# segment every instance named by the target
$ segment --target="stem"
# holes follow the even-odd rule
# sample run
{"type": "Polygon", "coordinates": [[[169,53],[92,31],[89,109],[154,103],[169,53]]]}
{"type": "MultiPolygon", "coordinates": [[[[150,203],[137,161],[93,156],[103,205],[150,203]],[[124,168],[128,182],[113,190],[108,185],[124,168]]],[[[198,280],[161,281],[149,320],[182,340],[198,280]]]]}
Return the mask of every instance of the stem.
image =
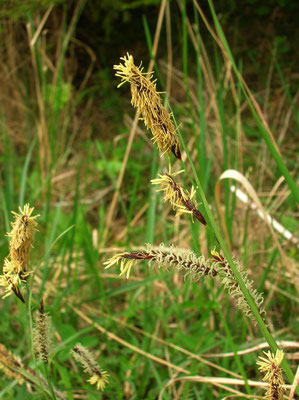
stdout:
{"type": "MultiPolygon", "coordinates": [[[[245,285],[233,261],[227,246],[218,228],[211,212],[196,171],[195,167],[188,149],[184,141],[181,133],[178,128],[178,133],[181,143],[182,143],[192,170],[197,187],[197,192],[204,207],[207,218],[207,222],[210,227],[213,231],[215,235],[218,240],[223,252],[225,257],[233,272],[237,282],[239,285],[254,315],[262,333],[264,337],[267,341],[273,353],[275,354],[278,347],[276,342],[267,328],[260,315],[256,305],[245,285]]],[[[281,364],[284,369],[287,376],[290,382],[293,382],[294,376],[290,367],[288,363],[285,358],[284,358],[281,364]]]]}
{"type": "Polygon", "coordinates": [[[50,367],[49,364],[47,364],[43,363],[46,377],[47,381],[51,394],[52,399],[55,400],[56,400],[56,398],[53,387],[52,382],[49,371],[48,372],[48,367],[50,367]]]}
{"type": "Polygon", "coordinates": [[[30,282],[27,287],[28,291],[28,305],[26,302],[28,314],[29,330],[31,355],[33,360],[37,378],[38,383],[40,388],[46,395],[48,398],[48,395],[43,385],[42,384],[39,372],[34,349],[33,330],[33,326],[31,310],[32,294],[32,285],[33,277],[32,275],[30,282]]]}

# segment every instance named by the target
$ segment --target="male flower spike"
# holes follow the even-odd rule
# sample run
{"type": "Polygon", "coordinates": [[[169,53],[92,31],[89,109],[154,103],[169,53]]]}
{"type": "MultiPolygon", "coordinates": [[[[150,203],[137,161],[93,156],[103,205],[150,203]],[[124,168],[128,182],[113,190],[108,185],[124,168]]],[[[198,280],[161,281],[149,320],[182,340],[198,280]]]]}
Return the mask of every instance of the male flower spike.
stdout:
{"type": "Polygon", "coordinates": [[[115,65],[116,75],[122,79],[121,83],[117,86],[119,87],[126,82],[130,82],[132,99],[131,103],[141,113],[146,127],[151,130],[153,137],[153,142],[157,144],[159,149],[163,154],[170,151],[174,154],[176,158],[181,159],[179,144],[175,128],[171,119],[171,113],[169,114],[164,107],[160,96],[156,89],[155,80],[151,81],[153,74],[151,73],[144,73],[142,67],[137,67],[134,63],[133,56],[128,54],[120,59],[124,61],[124,64],[115,65]]]}
{"type": "Polygon", "coordinates": [[[35,220],[39,215],[31,216],[34,208],[30,208],[29,204],[25,204],[23,210],[19,207],[20,213],[12,212],[14,216],[14,221],[11,223],[12,229],[7,235],[10,239],[10,245],[9,256],[5,259],[3,269],[3,275],[0,275],[0,286],[5,287],[5,293],[4,298],[10,295],[14,292],[19,299],[23,302],[25,301],[18,286],[27,279],[30,272],[28,272],[30,252],[32,246],[34,234],[36,230],[37,223],[35,220]]]}
{"type": "Polygon", "coordinates": [[[284,388],[284,382],[280,365],[284,357],[284,352],[278,349],[275,355],[269,351],[264,353],[266,357],[259,357],[257,364],[259,366],[259,370],[265,374],[263,381],[267,382],[269,386],[268,385],[267,391],[262,399],[269,400],[283,400],[284,388]]]}

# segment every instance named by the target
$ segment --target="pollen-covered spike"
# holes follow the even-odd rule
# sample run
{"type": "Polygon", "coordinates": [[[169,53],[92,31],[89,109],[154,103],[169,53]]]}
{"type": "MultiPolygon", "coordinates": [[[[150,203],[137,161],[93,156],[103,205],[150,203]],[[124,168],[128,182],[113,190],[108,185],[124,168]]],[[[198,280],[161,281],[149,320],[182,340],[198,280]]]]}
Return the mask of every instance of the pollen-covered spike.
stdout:
{"type": "Polygon", "coordinates": [[[125,82],[129,82],[131,86],[131,92],[132,98],[131,102],[134,107],[136,107],[141,114],[146,127],[151,130],[153,137],[153,142],[157,144],[159,149],[163,154],[170,151],[174,154],[176,158],[181,159],[179,143],[176,131],[173,123],[171,119],[172,114],[167,112],[162,103],[162,99],[156,89],[156,80],[152,80],[153,73],[146,73],[142,72],[142,68],[135,65],[133,57],[127,53],[127,56],[120,58],[125,63],[113,66],[116,71],[116,76],[121,77],[121,82],[118,87],[122,86],[125,82]]]}
{"type": "Polygon", "coordinates": [[[259,357],[257,364],[259,366],[259,370],[265,374],[262,381],[268,382],[269,386],[263,398],[266,400],[283,400],[284,396],[283,397],[284,391],[284,382],[282,372],[280,365],[282,361],[284,356],[284,352],[278,349],[275,355],[269,351],[264,353],[266,357],[259,357]]]}
{"type": "Polygon", "coordinates": [[[23,376],[16,371],[23,367],[22,366],[21,361],[19,360],[8,351],[4,345],[0,344],[0,369],[2,369],[6,375],[17,380],[20,385],[24,382],[23,376]]]}
{"type": "Polygon", "coordinates": [[[5,259],[3,269],[3,275],[0,275],[0,286],[4,286],[5,290],[4,298],[14,293],[21,301],[25,303],[23,296],[19,287],[20,283],[26,281],[30,273],[28,270],[30,253],[33,242],[34,233],[36,230],[37,223],[35,220],[39,215],[31,216],[34,208],[30,208],[29,204],[25,204],[23,210],[19,207],[20,213],[12,212],[14,216],[14,221],[11,223],[12,229],[7,235],[10,239],[9,250],[9,256],[5,259]]]}
{"type": "Polygon", "coordinates": [[[176,182],[174,178],[177,175],[183,172],[183,170],[173,173],[169,169],[169,172],[164,175],[159,174],[159,178],[151,180],[151,184],[158,185],[161,187],[158,191],[164,191],[164,202],[169,201],[173,209],[177,215],[184,214],[190,214],[192,218],[194,218],[204,225],[206,225],[206,221],[204,217],[198,209],[198,206],[194,197],[196,191],[192,186],[191,193],[184,189],[178,184],[176,182]]]}

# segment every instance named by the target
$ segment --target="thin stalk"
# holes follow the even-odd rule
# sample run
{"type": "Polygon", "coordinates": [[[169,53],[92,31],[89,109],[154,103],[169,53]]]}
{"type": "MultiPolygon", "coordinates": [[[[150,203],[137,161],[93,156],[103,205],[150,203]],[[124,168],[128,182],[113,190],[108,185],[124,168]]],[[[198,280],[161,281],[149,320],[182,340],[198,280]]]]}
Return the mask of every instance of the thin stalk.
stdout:
{"type": "Polygon", "coordinates": [[[57,400],[55,395],[52,383],[48,369],[48,365],[47,365],[44,363],[43,362],[46,378],[51,394],[51,396],[53,400],[57,400]]]}
{"type": "Polygon", "coordinates": [[[32,283],[35,272],[31,278],[30,283],[27,287],[28,291],[28,305],[26,302],[28,314],[29,330],[31,355],[33,360],[37,378],[38,384],[42,391],[48,396],[47,392],[42,384],[39,372],[34,349],[33,330],[33,326],[31,310],[32,296],[32,283]]]}
{"type": "MultiPolygon", "coordinates": [[[[203,205],[207,219],[208,224],[214,233],[224,254],[225,257],[233,272],[237,282],[245,297],[255,317],[261,331],[264,337],[268,343],[273,353],[275,354],[278,346],[275,340],[267,328],[260,315],[256,305],[245,285],[234,263],[227,246],[219,230],[211,212],[203,190],[194,164],[191,158],[191,156],[180,131],[178,128],[178,134],[181,142],[185,151],[193,173],[197,188],[197,193],[203,205]]],[[[284,357],[281,365],[284,369],[287,376],[290,382],[293,382],[294,376],[292,371],[288,363],[284,357]]],[[[299,387],[298,390],[299,393],[299,387]]]]}

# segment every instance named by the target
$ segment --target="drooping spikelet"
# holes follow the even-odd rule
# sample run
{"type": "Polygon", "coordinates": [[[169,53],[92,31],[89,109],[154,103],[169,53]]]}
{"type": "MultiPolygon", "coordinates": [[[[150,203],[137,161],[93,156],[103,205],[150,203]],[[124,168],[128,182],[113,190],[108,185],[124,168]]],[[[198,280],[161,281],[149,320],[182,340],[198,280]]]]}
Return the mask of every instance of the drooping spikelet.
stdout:
{"type": "Polygon", "coordinates": [[[171,268],[177,271],[181,270],[185,272],[185,276],[190,276],[192,280],[197,281],[203,276],[209,275],[210,276],[216,276],[218,271],[202,256],[198,256],[190,250],[179,249],[173,246],[167,247],[166,248],[163,243],[158,248],[147,243],[146,250],[137,252],[126,252],[115,255],[103,264],[106,265],[106,269],[121,262],[120,269],[120,275],[125,275],[129,277],[132,266],[139,260],[147,260],[151,263],[155,263],[160,268],[164,268],[167,270],[171,268]]]}
{"type": "Polygon", "coordinates": [[[259,370],[265,374],[262,381],[268,382],[269,386],[266,393],[264,397],[265,400],[283,400],[284,386],[283,388],[284,382],[282,374],[282,370],[280,366],[284,356],[284,352],[278,349],[275,355],[269,351],[264,353],[267,358],[260,357],[256,364],[259,365],[259,370]]]}
{"type": "Polygon", "coordinates": [[[5,374],[10,377],[17,380],[20,385],[24,382],[22,375],[18,373],[18,370],[23,367],[22,366],[21,361],[19,360],[8,351],[4,345],[0,344],[0,369],[2,369],[5,374]]]}
{"type": "MultiPolygon", "coordinates": [[[[148,260],[150,264],[155,263],[159,268],[163,268],[167,270],[171,268],[177,271],[185,271],[185,276],[190,276],[192,281],[197,281],[203,276],[219,277],[222,283],[236,302],[239,309],[244,312],[247,317],[254,320],[254,317],[250,307],[246,300],[244,295],[229,265],[221,255],[215,251],[211,251],[212,259],[207,259],[203,256],[199,256],[189,250],[179,249],[174,246],[165,247],[163,243],[157,247],[147,244],[146,249],[136,252],[123,252],[115,255],[109,259],[104,264],[106,269],[111,267],[120,263],[120,276],[125,275],[129,278],[132,267],[140,260],[148,260]]],[[[265,321],[265,310],[262,306],[263,300],[262,294],[259,294],[253,287],[253,282],[249,280],[246,271],[245,272],[237,261],[236,266],[245,284],[257,306],[261,316],[265,321]]]]}
{"type": "Polygon", "coordinates": [[[97,362],[96,362],[92,353],[86,348],[79,343],[78,342],[74,348],[73,347],[72,354],[75,360],[82,365],[84,371],[90,375],[90,379],[87,380],[91,385],[96,384],[98,390],[103,391],[106,385],[109,381],[109,376],[107,372],[101,369],[97,362]]]}
{"type": "Polygon", "coordinates": [[[33,332],[34,340],[34,345],[37,357],[45,363],[48,363],[52,339],[51,341],[51,317],[44,312],[44,305],[43,300],[40,301],[39,310],[34,314],[35,324],[33,332]]]}
{"type": "MultiPolygon", "coordinates": [[[[255,322],[255,318],[249,305],[232,271],[230,266],[226,260],[216,251],[211,251],[212,258],[216,260],[217,268],[220,277],[224,286],[228,291],[231,296],[235,299],[237,303],[237,307],[243,311],[247,317],[248,317],[255,322]]],[[[235,262],[235,265],[239,272],[245,285],[256,305],[260,315],[264,322],[266,312],[262,304],[264,300],[262,294],[253,288],[253,281],[249,279],[247,273],[238,262],[235,262]]]]}
{"type": "Polygon", "coordinates": [[[170,151],[179,159],[181,159],[179,144],[176,132],[171,118],[172,114],[167,112],[162,103],[161,97],[157,91],[155,81],[151,81],[153,74],[149,74],[142,72],[144,68],[135,66],[133,56],[127,53],[127,56],[121,57],[121,60],[123,60],[124,64],[115,65],[116,75],[122,79],[121,83],[117,86],[119,87],[126,82],[130,82],[132,99],[131,102],[133,106],[137,108],[142,115],[146,127],[151,130],[153,137],[153,141],[157,143],[159,149],[163,154],[170,151]]]}
{"type": "Polygon", "coordinates": [[[35,220],[39,215],[31,216],[34,208],[30,208],[28,203],[26,204],[23,209],[19,208],[20,214],[13,212],[14,216],[14,220],[11,224],[12,230],[7,234],[10,239],[10,243],[9,256],[5,259],[3,269],[3,275],[0,276],[0,286],[5,287],[5,293],[4,298],[8,296],[14,292],[21,301],[25,302],[23,297],[19,288],[20,283],[26,281],[30,272],[28,271],[30,252],[32,246],[34,234],[36,230],[37,223],[35,220]]]}
{"type": "Polygon", "coordinates": [[[204,225],[206,225],[205,219],[198,209],[198,206],[194,197],[195,197],[196,192],[193,185],[190,193],[177,184],[174,178],[176,176],[183,172],[183,170],[173,173],[170,171],[164,175],[159,174],[159,178],[151,180],[151,183],[155,185],[160,185],[160,189],[158,191],[164,191],[164,202],[169,201],[172,206],[173,210],[176,211],[177,215],[184,214],[189,214],[200,222],[204,225]]]}

